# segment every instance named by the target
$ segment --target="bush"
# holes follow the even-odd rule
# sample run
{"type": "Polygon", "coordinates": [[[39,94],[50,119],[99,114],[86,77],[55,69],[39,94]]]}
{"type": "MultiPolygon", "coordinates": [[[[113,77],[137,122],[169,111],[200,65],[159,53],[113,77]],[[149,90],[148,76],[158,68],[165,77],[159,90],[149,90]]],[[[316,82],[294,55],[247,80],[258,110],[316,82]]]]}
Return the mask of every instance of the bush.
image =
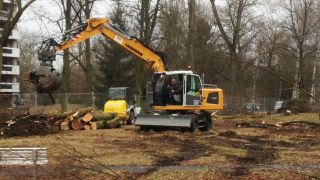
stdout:
{"type": "Polygon", "coordinates": [[[311,108],[310,105],[306,99],[294,99],[292,100],[291,100],[287,102],[280,108],[278,110],[279,113],[283,112],[287,110],[289,110],[293,113],[301,113],[310,112],[311,108]]]}

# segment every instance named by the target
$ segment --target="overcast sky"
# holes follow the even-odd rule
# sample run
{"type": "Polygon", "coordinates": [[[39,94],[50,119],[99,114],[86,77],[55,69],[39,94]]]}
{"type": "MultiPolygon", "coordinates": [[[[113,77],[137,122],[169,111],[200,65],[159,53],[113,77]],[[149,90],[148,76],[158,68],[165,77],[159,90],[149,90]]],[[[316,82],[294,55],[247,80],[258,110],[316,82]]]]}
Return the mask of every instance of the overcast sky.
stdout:
{"type": "MultiPolygon", "coordinates": [[[[59,30],[57,23],[55,21],[61,19],[61,11],[59,5],[53,0],[38,0],[33,3],[29,9],[23,14],[22,18],[18,24],[18,28],[20,31],[29,32],[39,33],[45,36],[51,35],[53,33],[57,33],[59,30]]],[[[93,9],[93,17],[105,17],[112,8],[112,2],[109,0],[100,0],[95,3],[95,7],[93,9]]]]}
{"type": "MultiPolygon", "coordinates": [[[[38,0],[32,4],[30,8],[26,10],[22,17],[21,21],[17,24],[20,31],[29,32],[33,32],[45,36],[49,36],[53,34],[58,33],[59,31],[56,21],[61,18],[61,11],[58,5],[55,1],[59,2],[61,0],[38,0]]],[[[269,0],[265,1],[261,0],[261,4],[266,4],[268,5],[257,6],[256,11],[257,14],[265,16],[270,16],[270,17],[274,16],[275,18],[279,17],[280,10],[279,5],[283,0],[269,0]]],[[[106,17],[112,9],[113,3],[109,0],[98,0],[95,4],[93,9],[93,13],[92,17],[106,17]]],[[[216,0],[217,5],[223,5],[227,0],[216,0]]],[[[206,4],[210,7],[210,0],[198,0],[206,4]]]]}

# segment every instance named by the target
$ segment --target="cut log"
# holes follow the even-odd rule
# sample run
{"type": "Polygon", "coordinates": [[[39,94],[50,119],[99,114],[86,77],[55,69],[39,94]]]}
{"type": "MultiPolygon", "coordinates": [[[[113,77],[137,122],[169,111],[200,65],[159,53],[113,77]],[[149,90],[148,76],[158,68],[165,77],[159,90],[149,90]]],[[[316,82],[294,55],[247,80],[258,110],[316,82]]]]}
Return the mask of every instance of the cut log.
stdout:
{"type": "Polygon", "coordinates": [[[113,128],[117,128],[121,126],[121,121],[119,117],[116,117],[111,120],[102,120],[93,122],[96,124],[97,129],[113,128]]]}
{"type": "Polygon", "coordinates": [[[97,129],[103,129],[107,128],[105,121],[96,121],[94,122],[97,129]]]}
{"type": "Polygon", "coordinates": [[[105,113],[94,112],[93,114],[93,118],[95,121],[108,120],[112,120],[115,116],[115,114],[105,113]]]}
{"type": "Polygon", "coordinates": [[[63,130],[70,130],[69,125],[69,121],[62,121],[60,125],[60,129],[63,130]]]}
{"type": "Polygon", "coordinates": [[[84,127],[84,123],[83,123],[79,120],[73,120],[71,123],[71,129],[75,130],[79,130],[83,128],[84,127]]]}
{"type": "Polygon", "coordinates": [[[107,127],[110,128],[119,128],[121,125],[121,119],[118,117],[114,117],[116,118],[111,119],[113,120],[105,121],[107,127]]]}
{"type": "Polygon", "coordinates": [[[75,117],[73,118],[79,119],[79,118],[84,116],[86,114],[93,111],[93,108],[91,107],[87,108],[84,108],[79,110],[71,116],[75,117]]]}
{"type": "Polygon", "coordinates": [[[91,129],[93,130],[97,130],[97,123],[96,122],[92,122],[91,125],[91,129]]]}
{"type": "Polygon", "coordinates": [[[61,114],[53,114],[43,115],[48,117],[46,118],[49,120],[53,120],[53,121],[57,120],[64,119],[76,113],[75,111],[68,111],[70,112],[65,112],[61,114]]]}
{"type": "Polygon", "coordinates": [[[84,130],[91,130],[91,125],[85,125],[84,128],[84,130]]]}
{"type": "Polygon", "coordinates": [[[85,117],[82,117],[82,121],[87,122],[88,122],[92,120],[93,120],[93,117],[92,113],[87,113],[83,116],[85,117]]]}

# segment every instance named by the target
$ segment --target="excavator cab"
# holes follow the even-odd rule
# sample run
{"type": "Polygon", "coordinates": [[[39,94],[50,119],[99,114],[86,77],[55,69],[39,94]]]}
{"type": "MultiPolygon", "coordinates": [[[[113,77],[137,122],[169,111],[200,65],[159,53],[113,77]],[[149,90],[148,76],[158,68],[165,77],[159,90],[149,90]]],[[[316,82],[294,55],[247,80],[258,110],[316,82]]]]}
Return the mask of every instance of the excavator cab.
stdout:
{"type": "Polygon", "coordinates": [[[203,86],[199,75],[193,74],[193,71],[169,71],[162,74],[155,74],[153,84],[153,106],[168,106],[172,105],[179,106],[200,106],[202,99],[202,92],[203,86]]]}

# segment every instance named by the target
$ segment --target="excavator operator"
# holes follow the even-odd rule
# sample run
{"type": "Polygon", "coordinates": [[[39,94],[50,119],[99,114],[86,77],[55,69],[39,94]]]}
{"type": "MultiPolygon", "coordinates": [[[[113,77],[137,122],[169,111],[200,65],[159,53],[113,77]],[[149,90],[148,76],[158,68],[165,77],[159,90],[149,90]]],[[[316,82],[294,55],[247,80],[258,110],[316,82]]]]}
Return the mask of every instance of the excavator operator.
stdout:
{"type": "Polygon", "coordinates": [[[172,78],[169,84],[168,83],[167,92],[167,103],[169,104],[173,104],[175,105],[183,103],[181,101],[182,87],[180,82],[177,82],[177,80],[173,78],[172,78]]]}

